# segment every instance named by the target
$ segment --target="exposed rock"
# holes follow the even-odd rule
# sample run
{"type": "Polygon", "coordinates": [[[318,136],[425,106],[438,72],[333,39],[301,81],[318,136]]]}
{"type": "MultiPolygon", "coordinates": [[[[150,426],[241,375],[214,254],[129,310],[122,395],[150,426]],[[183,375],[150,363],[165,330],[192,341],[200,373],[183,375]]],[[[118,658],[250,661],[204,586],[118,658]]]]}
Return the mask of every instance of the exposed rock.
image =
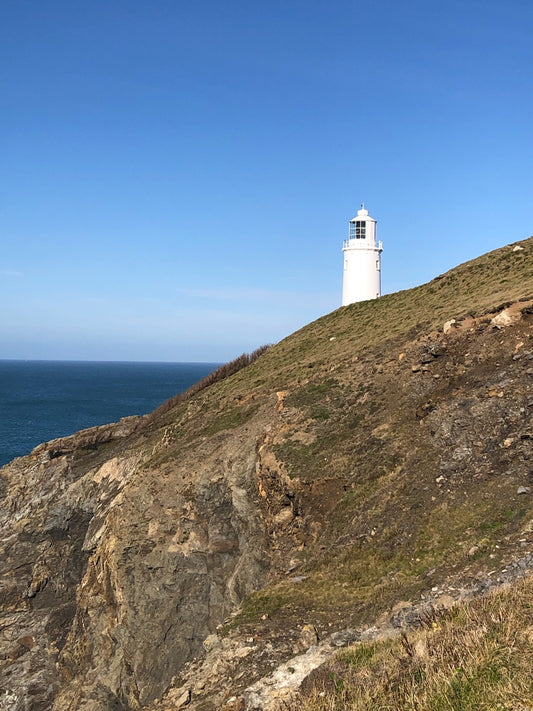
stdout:
{"type": "Polygon", "coordinates": [[[185,707],[190,704],[191,698],[191,690],[187,689],[176,699],[175,704],[175,709],[180,709],[185,707]]]}
{"type": "Polygon", "coordinates": [[[443,328],[443,333],[446,335],[450,333],[450,331],[452,331],[456,325],[456,319],[452,318],[444,323],[443,328]]]}
{"type": "MultiPolygon", "coordinates": [[[[256,457],[254,436],[240,443],[232,442],[227,458],[215,442],[204,450],[203,464],[196,463],[194,502],[187,495],[190,478],[186,461],[176,463],[172,479],[161,468],[157,475],[157,491],[143,474],[143,463],[151,452],[144,450],[127,450],[98,464],[98,455],[78,457],[74,437],[52,443],[53,450],[72,453],[50,457],[50,450],[41,446],[27,461],[19,459],[6,469],[13,483],[21,476],[22,493],[13,488],[9,508],[15,514],[4,517],[4,526],[16,526],[24,535],[3,539],[10,542],[4,568],[6,598],[13,601],[6,623],[12,625],[26,611],[25,632],[39,642],[30,650],[32,668],[42,683],[27,684],[26,660],[21,658],[5,668],[3,685],[17,695],[28,708],[51,704],[57,667],[65,680],[56,697],[55,709],[71,709],[73,698],[93,698],[92,707],[105,709],[125,698],[128,706],[144,705],[163,692],[176,670],[190,657],[200,653],[207,634],[246,594],[262,583],[265,567],[261,541],[265,534],[259,508],[250,506],[257,496],[254,480],[256,457]],[[78,677],[76,670],[85,665],[93,671],[78,677]],[[24,496],[26,485],[31,485],[33,497],[24,496]]],[[[82,446],[93,439],[86,433],[79,433],[82,446]]]]}
{"type": "Polygon", "coordinates": [[[503,328],[508,326],[517,321],[521,319],[521,312],[519,309],[515,309],[507,308],[502,311],[490,320],[492,325],[498,328],[503,328]]]}
{"type": "Polygon", "coordinates": [[[294,516],[291,507],[284,507],[279,513],[275,515],[274,520],[275,525],[279,526],[283,526],[289,523],[293,520],[294,516]]]}
{"type": "Polygon", "coordinates": [[[306,650],[312,646],[318,644],[318,634],[316,629],[312,624],[307,624],[303,626],[300,636],[300,640],[302,647],[306,650]]]}
{"type": "Polygon", "coordinates": [[[218,648],[221,646],[221,641],[219,637],[215,634],[211,634],[204,640],[203,645],[206,652],[208,652],[218,648]]]}
{"type": "Polygon", "coordinates": [[[315,669],[325,662],[331,655],[331,648],[329,643],[325,642],[319,645],[311,647],[306,653],[292,658],[287,662],[281,665],[269,676],[264,678],[247,688],[244,693],[246,709],[268,711],[275,708],[281,702],[288,702],[299,688],[306,677],[315,669]]]}

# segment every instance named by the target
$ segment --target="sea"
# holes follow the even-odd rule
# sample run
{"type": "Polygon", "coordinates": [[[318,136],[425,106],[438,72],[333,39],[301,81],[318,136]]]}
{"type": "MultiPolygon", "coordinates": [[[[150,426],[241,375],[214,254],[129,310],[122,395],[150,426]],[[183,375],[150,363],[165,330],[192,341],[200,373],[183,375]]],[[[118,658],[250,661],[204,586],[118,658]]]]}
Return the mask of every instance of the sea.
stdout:
{"type": "Polygon", "coordinates": [[[218,367],[219,363],[92,362],[76,361],[38,361],[0,360],[0,467],[18,456],[26,454],[42,442],[71,434],[81,429],[117,421],[125,416],[146,414],[177,393],[182,392],[218,367]]]}

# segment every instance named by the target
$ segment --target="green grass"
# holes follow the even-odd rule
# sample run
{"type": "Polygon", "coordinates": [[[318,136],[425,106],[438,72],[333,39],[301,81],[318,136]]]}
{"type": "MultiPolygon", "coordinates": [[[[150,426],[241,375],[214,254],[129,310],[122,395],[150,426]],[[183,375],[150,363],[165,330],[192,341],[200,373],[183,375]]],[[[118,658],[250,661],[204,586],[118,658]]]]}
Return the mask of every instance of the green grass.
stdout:
{"type": "Polygon", "coordinates": [[[328,399],[338,391],[339,383],[337,379],[329,378],[319,383],[311,382],[296,390],[287,397],[286,405],[292,407],[311,407],[321,403],[328,399]]]}
{"type": "Polygon", "coordinates": [[[338,654],[338,659],[346,664],[344,671],[338,674],[335,685],[324,683],[325,693],[320,685],[307,697],[296,700],[287,707],[290,711],[394,711],[404,709],[414,711],[525,711],[533,705],[533,628],[531,624],[531,601],[533,594],[533,579],[527,578],[516,583],[510,588],[502,590],[433,618],[424,629],[399,638],[360,643],[338,654]]]}
{"type": "Polygon", "coordinates": [[[258,403],[253,405],[237,406],[227,409],[219,415],[211,422],[206,426],[204,431],[207,436],[211,436],[224,430],[234,429],[244,424],[251,419],[259,407],[258,403]]]}

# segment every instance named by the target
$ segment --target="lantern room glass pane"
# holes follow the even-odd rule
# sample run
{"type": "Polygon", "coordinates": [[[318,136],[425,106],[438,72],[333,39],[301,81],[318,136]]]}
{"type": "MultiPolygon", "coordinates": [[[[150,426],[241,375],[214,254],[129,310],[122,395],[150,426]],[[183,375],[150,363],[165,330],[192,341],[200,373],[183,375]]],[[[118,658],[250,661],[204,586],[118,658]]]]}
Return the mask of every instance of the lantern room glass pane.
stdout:
{"type": "Polygon", "coordinates": [[[355,226],[355,235],[356,239],[365,239],[366,237],[366,222],[364,221],[356,221],[355,226]]]}

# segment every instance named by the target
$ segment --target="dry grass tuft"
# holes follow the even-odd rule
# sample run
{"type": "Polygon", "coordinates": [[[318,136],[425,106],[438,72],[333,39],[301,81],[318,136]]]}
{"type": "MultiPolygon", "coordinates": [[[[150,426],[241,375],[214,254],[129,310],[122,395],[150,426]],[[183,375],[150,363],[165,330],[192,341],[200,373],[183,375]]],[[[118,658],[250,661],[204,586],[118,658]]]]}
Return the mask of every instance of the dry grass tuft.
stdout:
{"type": "Polygon", "coordinates": [[[533,709],[533,636],[531,622],[533,591],[533,578],[529,577],[491,594],[430,620],[426,628],[398,639],[360,643],[340,654],[335,668],[342,666],[341,673],[330,672],[322,688],[316,688],[311,695],[291,705],[291,711],[394,711],[402,710],[425,711],[523,711],[533,709]]]}
{"type": "Polygon", "coordinates": [[[151,421],[168,412],[177,405],[186,401],[198,393],[216,383],[226,379],[253,363],[270,348],[270,345],[263,345],[255,350],[251,353],[244,353],[235,359],[221,366],[190,387],[185,391],[174,396],[163,403],[147,417],[147,421],[151,421]]]}

